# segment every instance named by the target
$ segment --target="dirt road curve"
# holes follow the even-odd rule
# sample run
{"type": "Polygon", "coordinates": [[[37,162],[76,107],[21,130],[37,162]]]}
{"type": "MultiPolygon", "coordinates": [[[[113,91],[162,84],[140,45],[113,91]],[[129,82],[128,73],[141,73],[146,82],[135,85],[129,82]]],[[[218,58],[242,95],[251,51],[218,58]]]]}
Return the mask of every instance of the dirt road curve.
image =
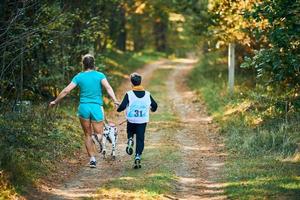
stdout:
{"type": "MultiPolygon", "coordinates": [[[[168,102],[159,102],[159,106],[171,106],[173,113],[178,116],[180,128],[172,136],[172,142],[179,147],[178,150],[183,162],[173,164],[169,170],[174,170],[177,178],[173,184],[173,192],[169,194],[163,194],[156,198],[161,199],[226,199],[223,189],[222,178],[222,169],[225,157],[222,141],[217,133],[217,128],[205,111],[205,105],[198,100],[194,94],[187,87],[185,83],[185,78],[188,73],[194,66],[196,61],[191,59],[179,59],[175,60],[161,60],[145,66],[140,72],[144,77],[144,85],[147,85],[154,77],[152,76],[155,71],[162,69],[169,69],[168,77],[165,77],[164,82],[168,87],[168,91],[163,91],[167,96],[168,102]]],[[[41,188],[42,192],[35,195],[35,199],[79,199],[84,198],[107,199],[131,199],[120,196],[118,197],[111,197],[108,195],[99,197],[97,190],[112,180],[121,176],[125,173],[126,165],[130,159],[124,151],[126,142],[125,131],[125,124],[120,127],[118,147],[118,157],[115,162],[109,159],[105,160],[99,156],[99,162],[97,169],[91,169],[86,166],[82,166],[78,173],[74,175],[63,183],[54,185],[43,185],[41,188]]],[[[148,129],[149,135],[146,141],[147,146],[155,145],[159,139],[163,144],[163,133],[156,133],[155,137],[151,133],[152,129],[148,129]]],[[[120,98],[128,88],[128,83],[122,85],[118,91],[120,98]]],[[[119,115],[116,118],[112,117],[114,121],[119,122],[123,120],[124,115],[119,115]]]]}

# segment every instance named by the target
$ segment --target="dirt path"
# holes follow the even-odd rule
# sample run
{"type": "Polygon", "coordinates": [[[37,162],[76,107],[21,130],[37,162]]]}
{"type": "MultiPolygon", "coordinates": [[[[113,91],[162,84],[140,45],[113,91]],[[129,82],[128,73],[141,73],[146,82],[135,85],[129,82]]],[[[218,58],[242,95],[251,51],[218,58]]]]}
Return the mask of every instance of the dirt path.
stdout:
{"type": "Polygon", "coordinates": [[[217,132],[217,127],[212,123],[212,119],[206,112],[205,107],[187,87],[185,77],[192,68],[194,63],[190,60],[181,59],[173,63],[174,69],[167,82],[170,88],[169,91],[169,95],[172,99],[173,106],[179,116],[183,128],[176,134],[176,138],[180,146],[180,150],[182,154],[184,162],[177,166],[176,173],[179,178],[177,186],[176,198],[184,199],[225,199],[224,192],[222,188],[224,186],[221,182],[222,178],[221,173],[221,169],[224,164],[223,144],[217,132]]]}
{"type": "MultiPolygon", "coordinates": [[[[225,199],[223,188],[221,172],[224,160],[224,156],[222,143],[217,132],[217,128],[205,111],[205,107],[185,85],[185,77],[195,64],[195,60],[189,59],[172,60],[163,60],[147,65],[139,71],[144,76],[143,85],[149,85],[149,81],[154,79],[153,73],[160,70],[168,70],[167,77],[164,77],[163,84],[167,86],[167,90],[162,92],[166,96],[160,100],[159,104],[162,114],[178,116],[178,121],[174,125],[170,122],[166,121],[162,122],[154,122],[154,126],[150,126],[147,131],[146,146],[145,150],[150,154],[151,149],[160,149],[160,148],[176,146],[178,155],[183,161],[166,165],[167,170],[174,170],[177,178],[171,181],[172,192],[167,194],[161,194],[154,199],[225,199]],[[164,110],[169,106],[170,110],[164,110]],[[173,134],[166,134],[171,131],[173,134]],[[166,126],[163,124],[170,124],[166,126]],[[175,129],[174,126],[179,127],[175,129]]],[[[129,197],[125,192],[111,195],[99,193],[99,188],[101,189],[114,180],[122,180],[129,177],[124,177],[130,167],[131,158],[127,156],[124,150],[126,142],[125,123],[120,128],[118,147],[118,153],[117,160],[113,161],[109,159],[104,160],[100,155],[97,159],[99,164],[96,169],[90,169],[87,165],[82,167],[77,174],[74,175],[62,184],[41,187],[45,195],[40,196],[40,199],[51,199],[55,200],[62,199],[83,199],[87,198],[106,199],[134,199],[131,195],[138,191],[133,188],[128,189],[131,191],[129,197]]],[[[166,158],[160,154],[153,156],[157,160],[147,161],[149,167],[138,173],[144,173],[144,177],[148,172],[153,176],[150,172],[156,167],[158,163],[166,158]],[[162,158],[156,156],[160,155],[162,158]]],[[[118,91],[119,100],[130,84],[127,82],[120,87],[118,91]]],[[[124,118],[124,114],[119,114],[112,121],[121,122],[124,118]]]]}

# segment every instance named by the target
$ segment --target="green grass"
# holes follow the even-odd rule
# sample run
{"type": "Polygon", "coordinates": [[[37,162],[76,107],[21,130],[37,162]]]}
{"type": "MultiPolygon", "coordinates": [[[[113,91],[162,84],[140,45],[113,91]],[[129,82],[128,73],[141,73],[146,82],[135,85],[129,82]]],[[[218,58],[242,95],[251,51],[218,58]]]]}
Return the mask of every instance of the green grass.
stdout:
{"type": "Polygon", "coordinates": [[[173,183],[176,181],[175,171],[172,167],[174,162],[180,162],[181,158],[179,152],[177,151],[178,147],[172,142],[173,135],[178,125],[175,125],[177,121],[177,117],[172,112],[171,104],[164,105],[163,102],[168,102],[166,93],[168,88],[164,83],[164,78],[169,73],[167,69],[160,69],[155,71],[150,84],[147,88],[159,104],[159,113],[153,113],[151,116],[151,121],[146,132],[147,138],[152,137],[159,141],[150,144],[145,141],[145,148],[142,161],[143,167],[138,170],[132,169],[132,160],[127,162],[125,172],[122,176],[115,179],[105,184],[105,186],[99,189],[98,194],[99,192],[100,197],[105,197],[105,195],[112,195],[112,194],[121,199],[131,199],[135,198],[140,199],[157,199],[162,195],[171,193],[174,187],[173,183]],[[159,123],[159,129],[157,126],[159,123]]]}
{"type": "Polygon", "coordinates": [[[169,89],[165,82],[165,79],[171,71],[168,69],[159,69],[154,73],[153,77],[154,77],[151,81],[151,83],[148,88],[151,92],[152,96],[157,100],[159,106],[160,112],[158,113],[160,114],[156,113],[153,114],[151,119],[154,121],[171,122],[175,122],[178,120],[177,116],[173,113],[172,109],[171,104],[163,105],[161,105],[161,103],[166,102],[170,103],[170,99],[168,99],[168,95],[165,93],[167,93],[169,89]]]}
{"type": "Polygon", "coordinates": [[[52,110],[48,110],[43,106],[33,106],[31,110],[20,113],[2,114],[0,120],[0,130],[2,134],[0,144],[1,151],[0,158],[0,162],[1,170],[8,176],[10,181],[17,192],[22,192],[24,188],[22,186],[31,184],[38,178],[47,174],[53,169],[53,163],[65,157],[71,156],[73,152],[80,149],[81,147],[82,140],[77,117],[66,112],[67,108],[61,109],[56,111],[52,110]]]}
{"type": "Polygon", "coordinates": [[[299,163],[287,162],[289,161],[284,162],[276,159],[272,156],[262,156],[258,158],[250,158],[238,156],[236,157],[232,157],[227,161],[226,170],[227,178],[229,182],[226,188],[227,195],[231,199],[288,199],[290,200],[295,199],[299,199],[300,195],[300,178],[299,176],[300,172],[299,163]]]}
{"type": "MultiPolygon", "coordinates": [[[[159,145],[155,145],[155,148],[147,148],[146,146],[143,156],[142,163],[143,167],[138,170],[132,169],[132,160],[126,164],[125,172],[122,176],[115,179],[106,184],[99,190],[99,194],[103,196],[106,194],[110,194],[119,195],[120,198],[128,197],[128,194],[137,197],[145,198],[145,199],[157,197],[162,194],[170,193],[173,187],[171,182],[174,182],[176,178],[174,171],[169,171],[169,166],[174,162],[178,161],[178,156],[175,150],[174,146],[168,145],[161,146],[159,145]],[[110,192],[114,190],[114,193],[110,192]],[[157,161],[154,163],[153,161],[157,161]]],[[[165,139],[169,138],[167,136],[165,139]]]]}
{"type": "MultiPolygon", "coordinates": [[[[47,102],[40,105],[34,105],[25,111],[19,113],[15,112],[0,113],[0,132],[1,136],[0,143],[0,174],[5,175],[0,177],[0,199],[8,196],[12,196],[24,193],[27,187],[33,184],[40,178],[56,170],[55,164],[63,159],[73,158],[75,151],[81,151],[83,144],[83,134],[76,114],[77,106],[73,98],[65,98],[57,109],[53,109],[47,110],[47,102]]],[[[115,89],[120,85],[121,81],[130,73],[150,61],[157,59],[164,54],[152,52],[132,53],[127,53],[112,51],[96,58],[97,66],[107,74],[110,82],[115,89]]]]}
{"type": "Polygon", "coordinates": [[[283,162],[286,157],[294,155],[300,140],[299,112],[294,108],[285,114],[281,96],[276,96],[266,88],[259,85],[255,87],[253,83],[254,81],[251,71],[236,70],[235,93],[232,97],[227,93],[227,71],[226,58],[219,53],[214,52],[202,56],[198,65],[191,73],[189,79],[189,86],[197,92],[200,98],[204,100],[210,113],[221,127],[221,132],[224,136],[225,140],[226,148],[229,154],[226,164],[226,175],[228,183],[225,191],[230,199],[297,199],[300,195],[300,186],[299,182],[300,178],[300,164],[299,160],[290,158],[291,162],[283,162]]]}

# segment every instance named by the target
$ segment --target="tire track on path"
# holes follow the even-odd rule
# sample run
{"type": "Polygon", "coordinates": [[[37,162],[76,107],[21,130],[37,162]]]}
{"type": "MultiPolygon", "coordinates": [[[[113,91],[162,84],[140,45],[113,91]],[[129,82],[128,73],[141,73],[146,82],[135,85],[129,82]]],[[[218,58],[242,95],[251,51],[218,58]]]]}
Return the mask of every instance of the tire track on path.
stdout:
{"type": "Polygon", "coordinates": [[[222,167],[223,167],[226,154],[224,153],[223,142],[219,135],[217,126],[212,122],[212,118],[207,113],[205,107],[206,107],[186,85],[186,77],[195,64],[196,60],[186,59],[179,59],[172,62],[173,69],[167,81],[169,88],[168,94],[172,100],[173,108],[178,115],[183,129],[177,131],[175,135],[178,144],[179,144],[183,162],[176,166],[176,174],[179,179],[176,185],[174,196],[178,199],[186,199],[190,200],[195,199],[226,199],[226,197],[223,190],[225,185],[222,182],[222,167]]]}

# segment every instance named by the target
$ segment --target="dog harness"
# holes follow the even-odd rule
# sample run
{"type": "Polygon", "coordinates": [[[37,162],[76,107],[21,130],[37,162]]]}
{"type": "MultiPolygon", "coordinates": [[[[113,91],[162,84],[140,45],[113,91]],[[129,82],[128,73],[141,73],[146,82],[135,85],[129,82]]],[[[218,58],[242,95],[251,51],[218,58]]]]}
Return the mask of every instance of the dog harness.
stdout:
{"type": "Polygon", "coordinates": [[[138,124],[145,123],[149,122],[149,111],[151,103],[150,94],[148,91],[145,91],[145,95],[141,98],[139,98],[135,95],[133,91],[132,90],[127,92],[128,97],[129,101],[129,104],[127,108],[127,112],[126,117],[129,122],[138,124]]]}

